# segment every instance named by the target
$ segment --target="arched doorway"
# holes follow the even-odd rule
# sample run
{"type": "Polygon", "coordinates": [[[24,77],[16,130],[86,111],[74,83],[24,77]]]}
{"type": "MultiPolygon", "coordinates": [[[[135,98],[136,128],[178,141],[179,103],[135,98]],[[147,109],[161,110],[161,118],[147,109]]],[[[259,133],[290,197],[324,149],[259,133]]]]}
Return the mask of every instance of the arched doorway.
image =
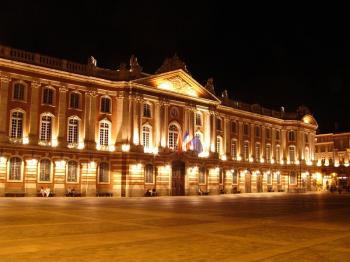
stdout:
{"type": "Polygon", "coordinates": [[[174,196],[178,196],[185,195],[185,164],[184,162],[180,160],[177,160],[172,162],[172,183],[171,194],[174,196]]]}
{"type": "Polygon", "coordinates": [[[251,193],[251,175],[250,171],[246,171],[245,176],[245,193],[251,193]]]}
{"type": "Polygon", "coordinates": [[[256,175],[256,191],[259,192],[263,192],[263,177],[262,173],[258,172],[256,175]]]}

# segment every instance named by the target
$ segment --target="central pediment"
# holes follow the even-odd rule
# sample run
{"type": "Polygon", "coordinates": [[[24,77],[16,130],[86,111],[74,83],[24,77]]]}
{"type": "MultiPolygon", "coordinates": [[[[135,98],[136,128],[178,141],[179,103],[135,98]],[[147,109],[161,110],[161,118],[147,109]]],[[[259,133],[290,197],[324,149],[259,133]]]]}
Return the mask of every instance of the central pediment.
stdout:
{"type": "Polygon", "coordinates": [[[166,92],[170,95],[172,94],[196,98],[200,98],[212,100],[216,102],[220,102],[220,100],[213,94],[200,84],[188,74],[181,69],[178,70],[167,72],[160,74],[149,76],[145,78],[138,79],[131,82],[144,85],[152,88],[153,89],[157,89],[161,92],[166,92]]]}

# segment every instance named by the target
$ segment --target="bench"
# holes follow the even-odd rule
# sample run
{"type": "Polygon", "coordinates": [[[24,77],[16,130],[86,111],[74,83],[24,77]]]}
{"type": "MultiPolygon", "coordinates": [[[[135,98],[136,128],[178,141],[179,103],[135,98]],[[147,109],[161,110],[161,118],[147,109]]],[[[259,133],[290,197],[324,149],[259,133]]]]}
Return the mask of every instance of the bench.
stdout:
{"type": "Polygon", "coordinates": [[[107,192],[101,191],[103,192],[96,192],[96,196],[99,197],[113,197],[113,193],[111,192],[107,192]]]}
{"type": "Polygon", "coordinates": [[[15,192],[5,192],[5,197],[24,197],[26,194],[26,192],[17,192],[13,191],[15,192]]]}

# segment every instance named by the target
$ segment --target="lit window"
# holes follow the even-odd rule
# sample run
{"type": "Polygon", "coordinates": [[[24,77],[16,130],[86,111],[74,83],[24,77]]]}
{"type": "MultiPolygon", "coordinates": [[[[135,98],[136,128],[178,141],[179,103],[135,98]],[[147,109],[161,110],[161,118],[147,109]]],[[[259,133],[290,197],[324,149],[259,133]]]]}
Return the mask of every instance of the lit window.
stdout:
{"type": "Polygon", "coordinates": [[[40,168],[39,181],[47,182],[50,181],[51,165],[51,161],[47,159],[44,159],[40,161],[40,168]]]}
{"type": "Polygon", "coordinates": [[[265,153],[266,161],[269,162],[270,162],[271,156],[271,148],[270,144],[267,144],[265,147],[265,153]]]}
{"type": "Polygon", "coordinates": [[[245,141],[243,147],[243,156],[245,161],[248,161],[249,159],[249,145],[247,141],[245,141]]]}
{"type": "Polygon", "coordinates": [[[150,118],[151,116],[151,105],[147,103],[144,103],[143,106],[143,117],[147,117],[150,118]]]}
{"type": "Polygon", "coordinates": [[[153,165],[149,164],[148,163],[145,167],[144,171],[145,183],[152,183],[152,184],[154,183],[153,178],[153,169],[154,171],[153,165]]]}
{"type": "Polygon", "coordinates": [[[223,153],[222,152],[222,138],[219,136],[217,136],[216,145],[216,152],[219,154],[223,153]]]}
{"type": "Polygon", "coordinates": [[[71,93],[70,96],[70,108],[78,109],[80,106],[80,94],[78,93],[71,93]]]}
{"type": "Polygon", "coordinates": [[[100,131],[99,137],[99,141],[101,146],[107,146],[109,145],[110,129],[110,125],[109,123],[105,121],[101,121],[100,124],[100,128],[99,133],[100,131]]]}
{"type": "Polygon", "coordinates": [[[23,101],[25,97],[25,87],[24,85],[20,83],[16,83],[15,85],[14,83],[13,92],[13,99],[15,100],[19,100],[23,101]]]}
{"type": "Polygon", "coordinates": [[[52,117],[50,116],[44,115],[41,119],[40,139],[40,141],[47,142],[51,142],[52,136],[52,117]]]}
{"type": "Polygon", "coordinates": [[[295,176],[297,176],[295,171],[291,171],[290,173],[290,177],[289,178],[290,184],[296,184],[297,182],[297,177],[295,176]]]}
{"type": "Polygon", "coordinates": [[[49,88],[44,88],[43,91],[43,103],[49,105],[53,105],[54,91],[53,89],[49,88]]]}
{"type": "Polygon", "coordinates": [[[79,120],[75,118],[69,118],[68,125],[68,143],[71,144],[78,144],[79,126],[79,120]]]}
{"type": "Polygon", "coordinates": [[[196,113],[195,116],[195,125],[198,126],[202,126],[202,115],[200,113],[196,113]]]}
{"type": "Polygon", "coordinates": [[[109,164],[104,162],[103,162],[99,164],[99,177],[98,175],[99,179],[99,183],[108,183],[109,181],[109,164]]]}
{"type": "Polygon", "coordinates": [[[236,140],[232,140],[231,145],[231,155],[233,159],[237,159],[237,142],[236,140]]]}
{"type": "Polygon", "coordinates": [[[9,180],[14,181],[21,181],[22,179],[22,161],[20,158],[16,157],[12,157],[9,162],[10,166],[9,171],[9,180]]]}
{"type": "Polygon", "coordinates": [[[13,138],[17,139],[21,139],[23,135],[23,122],[24,114],[21,112],[16,111],[12,113],[11,118],[11,126],[10,137],[13,138]]]}
{"type": "Polygon", "coordinates": [[[255,145],[255,159],[256,161],[260,161],[260,145],[261,144],[257,143],[255,145]]]}
{"type": "Polygon", "coordinates": [[[69,161],[68,163],[67,178],[67,182],[78,182],[78,163],[74,161],[69,161]]]}
{"type": "Polygon", "coordinates": [[[199,170],[199,184],[205,184],[206,182],[206,168],[204,167],[200,167],[199,170]]]}
{"type": "Polygon", "coordinates": [[[102,97],[101,100],[101,112],[104,113],[110,113],[111,111],[111,102],[110,98],[106,97],[102,97]]]}
{"type": "Polygon", "coordinates": [[[150,148],[150,146],[151,128],[148,126],[143,126],[142,133],[142,144],[144,147],[145,148],[150,148]]]}
{"type": "Polygon", "coordinates": [[[277,163],[280,163],[280,147],[278,144],[276,147],[276,153],[275,158],[277,163]]]}
{"type": "Polygon", "coordinates": [[[232,173],[232,184],[237,184],[238,183],[238,179],[237,170],[233,170],[232,173]]]}
{"type": "Polygon", "coordinates": [[[289,149],[289,159],[291,163],[294,163],[295,161],[295,148],[294,146],[290,146],[289,149]]]}
{"type": "Polygon", "coordinates": [[[177,149],[178,145],[179,131],[178,127],[174,124],[171,124],[169,127],[168,144],[169,148],[175,150],[177,149]]]}

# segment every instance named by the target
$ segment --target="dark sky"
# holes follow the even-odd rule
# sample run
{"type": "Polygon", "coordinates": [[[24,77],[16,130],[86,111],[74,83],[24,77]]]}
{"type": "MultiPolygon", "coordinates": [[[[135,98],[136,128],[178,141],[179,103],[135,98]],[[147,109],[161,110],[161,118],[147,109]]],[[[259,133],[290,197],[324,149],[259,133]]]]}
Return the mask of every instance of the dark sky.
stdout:
{"type": "Polygon", "coordinates": [[[218,1],[110,1],[111,3],[100,1],[76,3],[63,4],[62,1],[14,1],[0,2],[0,43],[18,48],[84,63],[91,54],[96,58],[99,66],[116,69],[122,61],[128,62],[130,54],[136,54],[145,72],[152,73],[160,66],[164,59],[177,53],[186,63],[191,73],[200,83],[205,84],[207,78],[214,77],[215,87],[219,94],[224,89],[228,90],[231,98],[250,103],[259,103],[268,108],[278,109],[283,106],[289,111],[294,111],[298,105],[307,105],[319,122],[319,132],[331,132],[350,131],[349,115],[350,109],[347,93],[350,83],[350,22],[347,14],[340,14],[341,6],[332,12],[326,7],[325,11],[318,11],[316,6],[301,14],[306,7],[256,6],[250,1],[247,6],[222,4],[218,1]]]}

